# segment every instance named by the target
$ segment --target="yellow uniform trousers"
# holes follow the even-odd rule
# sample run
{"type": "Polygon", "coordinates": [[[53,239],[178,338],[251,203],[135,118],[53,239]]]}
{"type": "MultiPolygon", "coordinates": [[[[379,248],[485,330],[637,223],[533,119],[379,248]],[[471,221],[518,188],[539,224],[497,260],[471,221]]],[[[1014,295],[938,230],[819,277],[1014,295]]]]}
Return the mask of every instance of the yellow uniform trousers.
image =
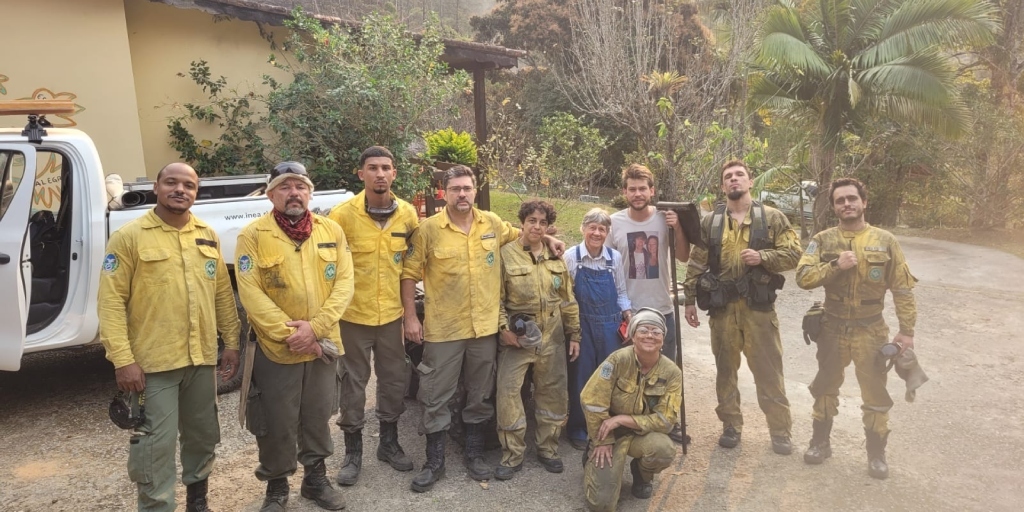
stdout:
{"type": "Polygon", "coordinates": [[[888,431],[888,412],[894,404],[886,388],[887,376],[884,365],[877,358],[880,347],[889,341],[889,329],[880,315],[864,320],[845,320],[826,314],[823,319],[822,331],[817,342],[817,357],[819,369],[809,389],[815,400],[813,408],[813,419],[819,421],[829,421],[838,414],[838,395],[845,376],[844,369],[853,361],[862,397],[862,416],[865,429],[875,432],[884,438],[888,431]]]}
{"type": "Polygon", "coordinates": [[[568,399],[566,349],[561,336],[553,336],[544,340],[539,347],[532,348],[500,347],[498,358],[497,393],[497,416],[498,436],[503,448],[502,466],[515,467],[523,461],[526,446],[525,437],[527,423],[521,391],[527,369],[533,366],[533,376],[536,426],[536,442],[539,456],[551,459],[557,458],[557,444],[559,435],[568,415],[568,399]]]}
{"type": "Polygon", "coordinates": [[[666,433],[651,432],[644,435],[623,435],[616,438],[613,450],[613,459],[610,467],[598,468],[592,460],[587,460],[584,466],[584,485],[585,499],[590,510],[600,512],[610,512],[616,509],[619,498],[624,468],[630,457],[639,460],[639,466],[642,477],[649,482],[653,476],[670,466],[676,454],[676,447],[666,433]]]}
{"type": "Polygon", "coordinates": [[[771,435],[790,437],[791,415],[785,390],[779,322],[775,311],[757,311],[749,308],[745,299],[731,301],[721,310],[711,315],[709,322],[711,333],[711,344],[717,367],[716,391],[718,400],[717,415],[726,427],[731,426],[738,432],[742,431],[743,420],[741,411],[737,375],[741,362],[741,354],[746,357],[748,366],[754,378],[759,406],[765,414],[771,435]]]}

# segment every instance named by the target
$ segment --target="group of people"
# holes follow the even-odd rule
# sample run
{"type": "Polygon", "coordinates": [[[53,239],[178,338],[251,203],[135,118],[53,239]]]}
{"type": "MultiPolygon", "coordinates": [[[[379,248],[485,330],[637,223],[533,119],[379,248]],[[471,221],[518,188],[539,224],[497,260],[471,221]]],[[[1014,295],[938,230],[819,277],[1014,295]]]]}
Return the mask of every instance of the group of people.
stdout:
{"type": "Polygon", "coordinates": [[[470,478],[508,480],[524,468],[527,424],[522,388],[532,376],[537,461],[544,470],[559,474],[565,469],[557,448],[563,428],[570,444],[584,453],[584,497],[591,510],[615,510],[627,461],[635,498],[650,498],[654,475],[670,466],[684,437],[679,424],[683,374],[675,361],[678,332],[670,265],[689,261],[684,286],[685,322],[698,327],[697,307],[709,311],[716,377],[722,448],[737,447],[742,430],[737,377],[741,352],[748,359],[776,453],[790,454],[791,417],[785,392],[778,321],[773,304],[784,271],[796,268],[800,287],[826,289],[825,314],[818,345],[819,373],[812,384],[814,434],[804,460],[818,464],[831,455],[829,435],[845,367],[853,360],[861,388],[871,476],[884,478],[889,400],[885,373],[872,356],[889,338],[881,313],[885,291],[891,289],[901,326],[895,342],[912,347],[914,320],[913,279],[893,235],[864,223],[866,192],[857,180],[837,179],[829,193],[841,226],[817,234],[804,252],[785,215],[750,200],[751,175],[742,161],[726,162],[720,182],[727,201],[701,222],[702,243],[692,247],[675,211],[656,209],[654,176],[636,163],[623,171],[622,188],[629,207],[611,215],[596,207],[581,220],[582,244],[569,248],[551,234],[558,212],[545,201],[527,201],[519,209],[520,228],[473,206],[478,185],[472,169],[457,165],[442,175],[446,207],[425,221],[390,189],[397,176],[394,156],[378,145],[362,152],[357,173],[365,189],[323,218],[308,211],[313,185],[300,162],[282,162],[271,171],[266,193],[274,209],[245,227],[238,238],[233,275],[252,330],[241,342],[232,286],[216,232],[189,212],[200,183],[194,170],[181,162],[166,166],[156,175],[154,209],[111,235],[100,281],[101,336],[119,388],[145,402],[145,420],[130,435],[128,474],[138,487],[138,510],[175,510],[175,438],[179,438],[187,512],[209,510],[205,496],[219,436],[216,401],[217,332],[225,344],[220,364],[225,377],[244,371],[243,417],[260,450],[256,478],[267,483],[262,511],[284,511],[290,494],[288,478],[304,465],[300,495],[327,510],[343,509],[345,498],[327,476],[326,460],[334,452],[329,420],[336,411],[346,450],[335,480],[339,486],[357,485],[363,462],[366,392],[372,366],[376,376],[377,458],[398,471],[413,471],[414,463],[398,442],[398,426],[411,373],[403,339],[423,346],[417,398],[423,409],[419,432],[425,436],[425,461],[410,483],[413,492],[428,492],[445,474],[451,399],[463,388],[464,465],[470,478]],[[503,452],[494,468],[484,461],[485,436],[493,418],[503,452]],[[422,322],[414,304],[419,281],[425,294],[422,322]],[[240,343],[248,343],[243,362],[240,343]]]}

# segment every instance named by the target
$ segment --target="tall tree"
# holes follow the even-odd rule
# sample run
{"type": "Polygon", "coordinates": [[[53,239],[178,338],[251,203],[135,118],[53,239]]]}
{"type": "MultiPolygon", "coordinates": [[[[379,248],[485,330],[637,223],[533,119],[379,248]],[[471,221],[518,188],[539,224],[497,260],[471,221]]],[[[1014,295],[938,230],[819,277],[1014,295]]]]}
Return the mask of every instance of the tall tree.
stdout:
{"type": "MultiPolygon", "coordinates": [[[[985,0],[830,0],[806,1],[799,5],[791,0],[782,0],[765,17],[757,42],[759,72],[750,76],[751,99],[793,118],[807,122],[811,127],[811,170],[823,186],[832,180],[843,133],[872,116],[930,127],[942,134],[953,136],[966,132],[970,123],[969,111],[957,96],[953,63],[944,50],[990,44],[1000,27],[997,7],[985,0]]],[[[815,200],[815,228],[820,231],[827,220],[828,202],[823,193],[815,200]]]]}

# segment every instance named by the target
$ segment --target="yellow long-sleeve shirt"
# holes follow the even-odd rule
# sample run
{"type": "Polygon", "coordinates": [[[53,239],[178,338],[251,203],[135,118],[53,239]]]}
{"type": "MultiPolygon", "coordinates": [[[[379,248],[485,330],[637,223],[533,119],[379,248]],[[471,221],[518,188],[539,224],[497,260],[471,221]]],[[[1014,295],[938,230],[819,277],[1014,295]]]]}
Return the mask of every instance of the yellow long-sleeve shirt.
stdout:
{"type": "Polygon", "coordinates": [[[309,322],[317,338],[330,340],[337,345],[340,355],[343,351],[338,323],[354,294],[352,259],[345,236],[340,226],[326,217],[313,215],[311,237],[298,246],[279,227],[271,212],[252,222],[239,233],[236,249],[236,277],[240,297],[261,348],[271,361],[281,364],[301,363],[313,360],[315,355],[293,353],[284,341],[296,330],[284,324],[289,321],[304,320],[309,322]]]}
{"type": "Polygon", "coordinates": [[[814,236],[798,265],[796,277],[798,286],[804,289],[812,289],[823,285],[826,293],[825,312],[843,319],[861,319],[883,313],[885,290],[891,290],[901,333],[913,337],[916,321],[916,303],[912,290],[917,280],[911,274],[896,237],[884,230],[867,225],[859,231],[851,232],[835,227],[820,232],[814,236]],[[843,251],[853,251],[856,255],[858,266],[842,271],[832,263],[843,251]]]}
{"type": "Polygon", "coordinates": [[[645,375],[640,372],[640,365],[634,352],[634,347],[630,346],[615,351],[600,365],[590,378],[581,393],[580,401],[587,424],[588,434],[597,446],[614,444],[616,438],[611,434],[603,440],[598,441],[598,433],[602,422],[613,416],[623,414],[630,415],[639,427],[637,434],[646,434],[650,432],[669,433],[676,423],[681,400],[682,376],[680,369],[673,362],[663,355],[651,370],[645,375]]]}
{"type": "Polygon", "coordinates": [[[562,340],[563,334],[566,341],[579,341],[581,332],[578,305],[572,292],[572,281],[565,263],[545,248],[543,257],[538,260],[518,240],[501,247],[502,286],[499,316],[499,325],[507,325],[509,314],[522,313],[532,315],[540,326],[546,342],[555,337],[562,340]]]}
{"type": "Polygon", "coordinates": [[[354,270],[355,288],[358,292],[342,317],[345,321],[361,325],[378,326],[389,323],[401,317],[404,311],[400,294],[400,283],[404,257],[408,247],[408,239],[418,225],[418,216],[412,205],[396,197],[398,208],[383,228],[367,214],[365,207],[365,191],[331,210],[329,217],[342,227],[351,249],[354,270]]]}
{"type": "Polygon", "coordinates": [[[238,349],[239,323],[232,287],[216,233],[203,221],[194,216],[179,230],[165,223],[151,209],[145,215],[126,224],[110,236],[100,278],[98,305],[100,339],[106,350],[106,356],[117,369],[137,362],[145,373],[168,371],[188,366],[215,365],[217,361],[217,334],[219,330],[227,349],[238,349]]]}
{"type": "Polygon", "coordinates": [[[473,208],[474,219],[468,234],[452,224],[446,209],[422,222],[411,238],[411,247],[406,256],[402,280],[423,280],[425,297],[424,341],[441,342],[475,338],[495,334],[498,329],[501,276],[499,247],[518,238],[519,230],[493,213],[473,208]]]}
{"type": "MultiPolygon", "coordinates": [[[[773,243],[773,248],[765,249],[759,251],[764,269],[773,273],[780,273],[795,268],[801,255],[801,249],[799,239],[785,215],[775,208],[764,206],[765,218],[768,229],[768,237],[773,243]]],[[[725,214],[720,263],[722,281],[737,281],[748,269],[740,257],[740,253],[749,247],[751,232],[751,209],[748,210],[742,223],[736,222],[726,210],[725,214]]],[[[695,305],[697,279],[708,267],[708,250],[695,246],[691,252],[684,284],[685,305],[695,305]]],[[[701,225],[701,235],[707,248],[710,243],[713,214],[703,217],[701,225]]]]}

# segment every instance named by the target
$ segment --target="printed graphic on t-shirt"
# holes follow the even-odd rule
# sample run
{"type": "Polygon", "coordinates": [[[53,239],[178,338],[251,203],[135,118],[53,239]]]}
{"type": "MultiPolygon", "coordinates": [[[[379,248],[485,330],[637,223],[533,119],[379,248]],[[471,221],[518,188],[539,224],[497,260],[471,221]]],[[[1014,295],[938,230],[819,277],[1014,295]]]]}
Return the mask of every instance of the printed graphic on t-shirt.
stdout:
{"type": "Polygon", "coordinates": [[[657,232],[648,232],[638,231],[627,233],[627,242],[630,249],[627,253],[627,279],[659,279],[659,246],[660,242],[657,232]]]}

